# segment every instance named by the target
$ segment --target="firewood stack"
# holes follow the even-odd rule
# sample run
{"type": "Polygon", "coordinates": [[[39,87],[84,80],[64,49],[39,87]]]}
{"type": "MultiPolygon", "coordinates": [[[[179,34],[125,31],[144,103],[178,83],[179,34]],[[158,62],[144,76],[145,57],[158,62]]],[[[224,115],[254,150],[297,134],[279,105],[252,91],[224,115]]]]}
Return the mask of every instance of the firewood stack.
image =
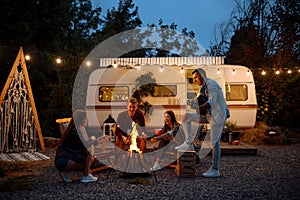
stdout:
{"type": "Polygon", "coordinates": [[[194,151],[183,151],[179,150],[177,153],[177,165],[175,171],[176,171],[176,175],[180,177],[195,177],[196,173],[196,152],[194,151]]]}

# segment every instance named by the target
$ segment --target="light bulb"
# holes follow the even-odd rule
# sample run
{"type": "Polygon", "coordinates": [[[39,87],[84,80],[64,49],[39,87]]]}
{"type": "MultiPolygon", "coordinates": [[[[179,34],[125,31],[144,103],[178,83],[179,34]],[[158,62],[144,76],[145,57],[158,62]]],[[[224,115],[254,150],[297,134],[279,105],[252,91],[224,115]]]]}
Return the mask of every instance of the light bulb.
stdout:
{"type": "Polygon", "coordinates": [[[160,67],[160,72],[163,72],[164,70],[163,66],[160,67]]]}
{"type": "Polygon", "coordinates": [[[235,75],[236,74],[236,70],[234,69],[233,68],[232,75],[235,75]]]}
{"type": "Polygon", "coordinates": [[[91,66],[91,62],[89,61],[87,61],[86,64],[88,67],[91,66]]]}
{"type": "Polygon", "coordinates": [[[60,64],[62,62],[61,58],[57,58],[56,61],[57,64],[60,64]]]}
{"type": "Polygon", "coordinates": [[[116,62],[115,62],[111,65],[115,68],[117,68],[117,66],[118,66],[116,62]]]}
{"type": "Polygon", "coordinates": [[[250,70],[247,70],[247,75],[249,76],[251,74],[250,70]]]}

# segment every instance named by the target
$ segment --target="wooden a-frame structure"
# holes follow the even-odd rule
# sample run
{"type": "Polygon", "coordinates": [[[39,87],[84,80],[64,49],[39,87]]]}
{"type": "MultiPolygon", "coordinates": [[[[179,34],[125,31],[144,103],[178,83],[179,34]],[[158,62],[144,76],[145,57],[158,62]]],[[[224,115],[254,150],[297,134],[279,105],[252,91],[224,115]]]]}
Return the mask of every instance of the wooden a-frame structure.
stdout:
{"type": "Polygon", "coordinates": [[[22,47],[20,47],[19,51],[9,75],[7,80],[1,93],[0,100],[0,104],[1,106],[3,102],[8,89],[10,84],[12,81],[14,77],[16,70],[18,70],[18,66],[20,65],[22,71],[23,71],[25,82],[26,87],[28,94],[29,99],[32,110],[33,118],[38,135],[40,143],[40,148],[41,146],[42,151],[45,151],[44,139],[43,139],[40,125],[36,108],[33,96],[31,87],[25,59],[24,53],[22,47]]]}

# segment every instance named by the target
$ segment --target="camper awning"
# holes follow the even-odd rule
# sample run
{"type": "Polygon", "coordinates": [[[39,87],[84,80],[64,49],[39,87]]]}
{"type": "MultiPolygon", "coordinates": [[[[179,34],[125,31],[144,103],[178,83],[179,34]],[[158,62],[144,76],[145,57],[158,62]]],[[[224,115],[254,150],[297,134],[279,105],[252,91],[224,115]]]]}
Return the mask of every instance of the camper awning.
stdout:
{"type": "Polygon", "coordinates": [[[106,67],[115,64],[123,66],[132,66],[151,65],[167,65],[171,66],[173,65],[180,66],[187,65],[185,66],[200,65],[215,65],[224,64],[224,57],[223,57],[222,57],[200,56],[202,57],[162,57],[140,58],[136,58],[138,57],[132,58],[99,58],[99,67],[106,67]]]}

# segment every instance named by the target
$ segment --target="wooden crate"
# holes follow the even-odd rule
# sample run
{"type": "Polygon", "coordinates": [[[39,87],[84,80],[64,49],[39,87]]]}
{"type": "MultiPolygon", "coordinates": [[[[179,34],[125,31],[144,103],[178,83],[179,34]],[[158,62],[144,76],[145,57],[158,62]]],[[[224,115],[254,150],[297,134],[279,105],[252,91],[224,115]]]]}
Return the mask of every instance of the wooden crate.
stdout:
{"type": "Polygon", "coordinates": [[[196,152],[194,151],[178,151],[177,156],[177,165],[175,171],[177,176],[182,177],[195,177],[196,173],[196,152]]]}

